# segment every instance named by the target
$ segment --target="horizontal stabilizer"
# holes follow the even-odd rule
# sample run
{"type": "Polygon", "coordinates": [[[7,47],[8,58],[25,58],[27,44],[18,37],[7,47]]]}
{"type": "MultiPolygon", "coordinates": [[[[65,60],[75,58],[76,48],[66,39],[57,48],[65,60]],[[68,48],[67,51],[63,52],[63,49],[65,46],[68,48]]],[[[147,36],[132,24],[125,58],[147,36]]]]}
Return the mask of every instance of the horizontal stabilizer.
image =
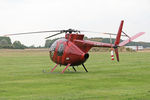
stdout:
{"type": "Polygon", "coordinates": [[[123,46],[135,39],[144,34],[146,32],[142,32],[138,33],[135,35],[124,41],[119,44],[119,46],[123,46]]]}

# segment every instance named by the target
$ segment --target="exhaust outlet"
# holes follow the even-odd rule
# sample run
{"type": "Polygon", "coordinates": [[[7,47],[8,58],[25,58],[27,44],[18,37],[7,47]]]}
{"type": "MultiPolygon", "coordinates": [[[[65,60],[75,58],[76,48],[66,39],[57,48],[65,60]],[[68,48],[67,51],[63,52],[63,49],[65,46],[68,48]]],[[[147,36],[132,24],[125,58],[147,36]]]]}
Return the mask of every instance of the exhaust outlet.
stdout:
{"type": "Polygon", "coordinates": [[[89,58],[89,54],[87,52],[84,56],[85,60],[89,58]]]}

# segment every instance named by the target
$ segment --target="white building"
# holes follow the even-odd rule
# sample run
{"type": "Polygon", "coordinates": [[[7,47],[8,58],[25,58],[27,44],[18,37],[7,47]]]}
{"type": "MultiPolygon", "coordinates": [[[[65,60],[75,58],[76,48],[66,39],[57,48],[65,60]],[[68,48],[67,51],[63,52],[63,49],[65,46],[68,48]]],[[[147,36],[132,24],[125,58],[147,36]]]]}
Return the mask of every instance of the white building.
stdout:
{"type": "Polygon", "coordinates": [[[133,50],[143,50],[144,49],[143,46],[125,46],[125,48],[131,48],[133,50]]]}

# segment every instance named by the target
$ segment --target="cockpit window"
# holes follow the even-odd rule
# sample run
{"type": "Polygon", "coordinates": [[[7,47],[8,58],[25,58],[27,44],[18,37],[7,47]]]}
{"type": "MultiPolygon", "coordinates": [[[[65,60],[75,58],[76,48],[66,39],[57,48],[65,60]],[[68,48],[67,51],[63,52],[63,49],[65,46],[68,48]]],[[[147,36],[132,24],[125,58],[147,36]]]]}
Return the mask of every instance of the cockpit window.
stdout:
{"type": "Polygon", "coordinates": [[[50,54],[52,59],[53,58],[56,47],[58,42],[62,42],[61,43],[58,48],[57,53],[58,56],[62,56],[63,54],[64,48],[64,44],[62,43],[68,40],[66,39],[62,38],[57,40],[51,45],[50,50],[50,54]]]}
{"type": "Polygon", "coordinates": [[[55,41],[51,46],[50,48],[51,56],[52,58],[53,56],[57,45],[57,41],[55,41]]]}
{"type": "Polygon", "coordinates": [[[59,45],[57,53],[58,56],[62,56],[64,51],[64,44],[63,43],[59,45]]]}
{"type": "Polygon", "coordinates": [[[51,51],[55,51],[55,50],[57,43],[56,41],[51,45],[50,50],[51,51]]]}

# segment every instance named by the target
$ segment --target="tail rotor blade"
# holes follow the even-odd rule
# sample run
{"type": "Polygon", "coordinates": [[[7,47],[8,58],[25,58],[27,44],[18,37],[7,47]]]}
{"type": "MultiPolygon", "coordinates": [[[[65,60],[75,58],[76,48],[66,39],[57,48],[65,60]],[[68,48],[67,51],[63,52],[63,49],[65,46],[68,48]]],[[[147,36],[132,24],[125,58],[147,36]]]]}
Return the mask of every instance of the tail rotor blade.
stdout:
{"type": "Polygon", "coordinates": [[[118,63],[119,61],[119,57],[118,48],[115,48],[115,52],[118,63]]]}
{"type": "Polygon", "coordinates": [[[123,46],[135,39],[139,37],[145,33],[146,32],[141,32],[139,33],[138,33],[135,35],[124,41],[119,44],[119,46],[123,46]]]}

